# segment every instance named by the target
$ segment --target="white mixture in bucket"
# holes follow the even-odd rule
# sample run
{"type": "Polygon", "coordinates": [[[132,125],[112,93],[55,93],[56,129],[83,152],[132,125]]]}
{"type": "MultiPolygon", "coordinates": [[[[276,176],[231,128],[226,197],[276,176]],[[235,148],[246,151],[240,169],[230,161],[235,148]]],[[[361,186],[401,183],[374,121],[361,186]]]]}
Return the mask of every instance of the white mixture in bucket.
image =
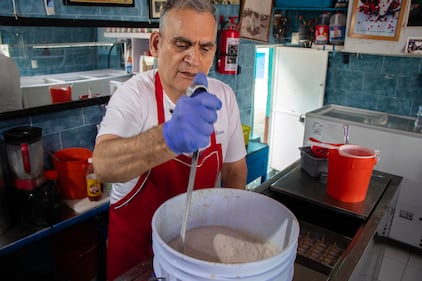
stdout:
{"type": "MultiPolygon", "coordinates": [[[[265,241],[246,233],[224,226],[212,225],[214,226],[204,226],[192,229],[186,232],[183,254],[187,255],[194,258],[212,262],[224,263],[229,264],[244,263],[256,261],[271,257],[279,253],[279,249],[269,241],[265,241]]],[[[176,237],[168,243],[169,246],[178,251],[182,250],[180,237],[176,237]]]]}

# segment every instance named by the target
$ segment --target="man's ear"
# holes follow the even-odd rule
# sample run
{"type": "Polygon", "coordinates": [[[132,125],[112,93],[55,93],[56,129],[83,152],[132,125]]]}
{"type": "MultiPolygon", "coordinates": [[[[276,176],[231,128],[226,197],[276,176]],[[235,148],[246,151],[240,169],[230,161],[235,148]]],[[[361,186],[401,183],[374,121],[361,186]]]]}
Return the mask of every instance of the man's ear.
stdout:
{"type": "Polygon", "coordinates": [[[149,46],[151,55],[154,57],[158,57],[158,52],[159,44],[160,38],[161,40],[160,33],[158,32],[152,32],[150,36],[149,46]]]}

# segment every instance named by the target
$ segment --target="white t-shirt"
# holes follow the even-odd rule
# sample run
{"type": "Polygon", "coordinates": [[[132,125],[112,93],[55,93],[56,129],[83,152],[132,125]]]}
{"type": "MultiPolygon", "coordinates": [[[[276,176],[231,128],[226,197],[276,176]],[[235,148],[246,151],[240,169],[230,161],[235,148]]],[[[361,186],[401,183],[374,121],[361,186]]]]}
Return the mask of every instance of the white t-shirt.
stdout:
{"type": "MultiPolygon", "coordinates": [[[[134,76],[118,88],[118,89],[112,96],[108,104],[106,113],[100,125],[98,136],[106,134],[111,134],[123,137],[130,137],[145,131],[157,125],[158,121],[155,96],[155,78],[156,70],[140,73],[134,76]]],[[[216,134],[216,142],[222,144],[223,163],[238,161],[246,155],[243,135],[238,106],[235,95],[231,88],[226,84],[213,78],[208,78],[208,88],[209,92],[215,94],[222,102],[222,107],[218,112],[218,119],[214,125],[214,129],[216,134]]],[[[135,185],[139,177],[125,183],[114,183],[110,199],[111,203],[113,203],[124,197],[135,185]]],[[[168,120],[172,117],[170,111],[176,106],[164,92],[164,106],[165,120],[168,120]]]]}

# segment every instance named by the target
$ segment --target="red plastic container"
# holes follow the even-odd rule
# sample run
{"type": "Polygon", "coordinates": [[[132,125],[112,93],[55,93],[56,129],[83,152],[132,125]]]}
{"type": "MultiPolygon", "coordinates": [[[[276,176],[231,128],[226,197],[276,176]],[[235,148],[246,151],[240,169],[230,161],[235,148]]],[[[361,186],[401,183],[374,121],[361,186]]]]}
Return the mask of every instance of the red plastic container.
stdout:
{"type": "Polygon", "coordinates": [[[59,175],[59,188],[63,198],[66,199],[81,199],[87,197],[86,169],[88,165],[88,159],[92,157],[92,151],[85,148],[67,148],[54,153],[53,162],[55,169],[59,175]]]}
{"type": "Polygon", "coordinates": [[[356,145],[344,145],[336,149],[330,149],[328,157],[328,171],[327,192],[329,196],[339,201],[353,203],[364,201],[365,199],[373,169],[377,161],[377,154],[374,150],[356,145]]]}
{"type": "Polygon", "coordinates": [[[67,102],[72,101],[72,90],[71,86],[53,86],[49,88],[50,93],[52,102],[53,104],[67,102]]]}

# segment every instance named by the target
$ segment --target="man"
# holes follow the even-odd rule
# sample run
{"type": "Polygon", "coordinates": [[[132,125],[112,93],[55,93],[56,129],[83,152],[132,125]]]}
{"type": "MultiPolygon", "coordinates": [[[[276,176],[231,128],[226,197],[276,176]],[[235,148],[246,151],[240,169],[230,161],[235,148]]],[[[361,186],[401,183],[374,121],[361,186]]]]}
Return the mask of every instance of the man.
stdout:
{"type": "Polygon", "coordinates": [[[119,88],[110,100],[106,114],[101,124],[94,151],[93,162],[97,176],[104,182],[112,182],[107,261],[107,275],[109,280],[116,278],[144,259],[152,257],[151,222],[154,212],[164,201],[187,190],[191,158],[191,153],[199,149],[199,155],[194,188],[207,188],[217,186],[245,188],[247,171],[245,159],[246,154],[238,108],[234,93],[227,85],[214,79],[208,79],[208,91],[187,98],[186,92],[194,77],[200,72],[207,73],[212,65],[216,47],[215,43],[217,28],[213,5],[206,0],[169,0],[162,11],[159,31],[152,34],[150,38],[150,51],[157,59],[158,69],[136,75],[119,88]],[[221,173],[221,183],[217,180],[221,173]]]}

